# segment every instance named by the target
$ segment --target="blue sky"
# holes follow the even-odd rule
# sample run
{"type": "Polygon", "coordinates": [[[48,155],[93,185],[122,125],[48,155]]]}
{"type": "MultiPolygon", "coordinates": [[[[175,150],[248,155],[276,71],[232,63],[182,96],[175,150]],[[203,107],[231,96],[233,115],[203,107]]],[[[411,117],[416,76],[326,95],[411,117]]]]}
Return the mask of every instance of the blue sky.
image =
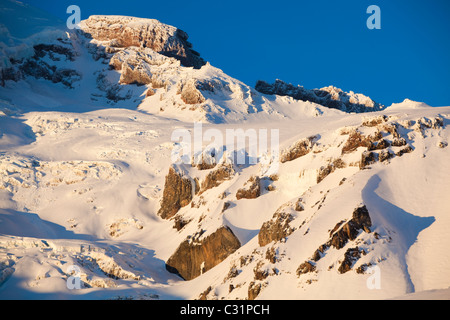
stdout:
{"type": "Polygon", "coordinates": [[[82,20],[94,14],[116,14],[152,18],[177,27],[187,32],[194,47],[205,59],[228,74],[252,86],[260,79],[269,82],[279,79],[308,88],[318,88],[331,85],[367,95],[379,102],[388,105],[409,98],[435,106],[450,105],[450,0],[319,0],[315,1],[287,0],[256,1],[232,0],[223,1],[131,0],[89,1],[83,0],[21,0],[51,13],[63,19],[67,19],[66,8],[73,3],[81,8],[82,20]],[[366,26],[366,21],[370,15],[366,13],[367,7],[373,4],[381,8],[381,30],[369,30],[366,26]]]}

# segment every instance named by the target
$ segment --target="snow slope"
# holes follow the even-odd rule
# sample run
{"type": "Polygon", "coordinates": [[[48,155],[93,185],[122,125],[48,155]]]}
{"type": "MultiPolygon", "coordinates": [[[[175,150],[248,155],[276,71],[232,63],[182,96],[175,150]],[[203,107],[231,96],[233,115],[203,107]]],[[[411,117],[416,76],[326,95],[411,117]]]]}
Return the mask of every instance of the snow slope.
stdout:
{"type": "MultiPolygon", "coordinates": [[[[55,25],[42,22],[43,39],[35,43],[25,36],[20,41],[29,53],[21,61],[1,66],[17,76],[0,87],[0,299],[395,299],[449,299],[450,273],[449,235],[446,231],[450,227],[449,176],[450,107],[435,108],[407,100],[377,112],[352,114],[285,96],[265,95],[207,63],[200,68],[185,67],[175,57],[168,57],[149,48],[114,46],[114,40],[91,39],[82,32],[70,32],[60,41],[44,27],[55,25]],[[234,165],[230,176],[211,187],[203,187],[168,220],[159,216],[170,166],[174,167],[201,186],[220,165],[205,169],[188,164],[172,165],[171,154],[180,144],[172,140],[172,133],[178,128],[194,133],[194,122],[203,122],[203,132],[213,128],[226,136],[227,130],[279,130],[281,161],[276,171],[267,172],[265,163],[234,165]],[[208,271],[200,262],[201,275],[188,281],[166,270],[166,263],[185,240],[200,244],[223,225],[229,227],[242,246],[208,271]],[[328,242],[352,220],[352,212],[364,205],[372,222],[338,247],[328,242]],[[237,198],[239,190],[248,186],[251,177],[259,177],[260,194],[255,198],[237,198]],[[282,236],[262,244],[260,239],[268,225],[278,227],[277,221],[282,221],[282,236]],[[66,84],[56,76],[46,80],[49,70],[74,70],[66,84]],[[44,67],[30,70],[26,59],[44,67]],[[350,138],[358,135],[367,142],[358,144],[350,138]],[[42,43],[56,47],[34,47],[42,43]],[[295,154],[303,148],[304,154],[295,154]]],[[[38,13],[15,1],[1,1],[23,16],[39,17],[38,13]]],[[[18,57],[18,48],[2,38],[5,56],[18,57]]],[[[12,31],[6,37],[15,41],[12,31]]],[[[265,235],[276,237],[276,231],[265,235]]]]}

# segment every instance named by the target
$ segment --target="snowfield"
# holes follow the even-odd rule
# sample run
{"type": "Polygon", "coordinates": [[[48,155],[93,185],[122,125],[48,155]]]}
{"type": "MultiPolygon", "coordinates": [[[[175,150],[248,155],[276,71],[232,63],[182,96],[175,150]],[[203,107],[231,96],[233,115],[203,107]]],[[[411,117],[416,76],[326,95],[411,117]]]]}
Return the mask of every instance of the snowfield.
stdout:
{"type": "MultiPolygon", "coordinates": [[[[37,28],[32,35],[15,34],[13,25],[3,25],[0,49],[7,62],[1,65],[4,85],[0,85],[0,299],[420,299],[450,299],[450,197],[450,107],[434,107],[407,99],[375,112],[350,113],[288,96],[264,94],[204,62],[192,51],[185,34],[156,20],[111,16],[95,16],[82,23],[82,31],[67,32],[56,24],[42,19],[49,28],[37,28]],[[182,143],[171,138],[176,129],[194,133],[194,123],[202,123],[203,133],[212,128],[226,136],[227,130],[278,130],[280,159],[275,171],[267,171],[266,153],[258,152],[259,163],[226,163],[240,152],[248,156],[249,147],[217,157],[221,145],[204,138],[202,153],[193,154],[192,163],[172,164],[172,154],[182,143]],[[161,42],[144,48],[134,45],[120,46],[115,42],[133,39],[134,31],[149,27],[161,32],[161,42]],[[176,57],[167,54],[169,45],[179,48],[176,57]],[[109,30],[130,30],[117,35],[109,30]]],[[[9,0],[3,2],[17,15],[40,15],[28,7],[9,0]]],[[[369,98],[358,94],[362,102],[369,98]]]]}

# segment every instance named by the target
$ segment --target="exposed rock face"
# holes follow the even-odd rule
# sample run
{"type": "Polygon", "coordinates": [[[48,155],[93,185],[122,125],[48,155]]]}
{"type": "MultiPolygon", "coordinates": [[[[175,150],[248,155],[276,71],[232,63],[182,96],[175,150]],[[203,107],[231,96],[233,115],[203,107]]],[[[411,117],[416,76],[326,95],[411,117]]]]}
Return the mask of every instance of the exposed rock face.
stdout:
{"type": "Polygon", "coordinates": [[[331,162],[326,166],[322,166],[319,170],[317,178],[317,183],[319,183],[325,179],[328,175],[332,173],[337,169],[345,168],[346,166],[345,162],[342,159],[338,158],[331,162]]]}
{"type": "Polygon", "coordinates": [[[16,61],[18,68],[14,67],[2,72],[2,79],[18,81],[25,75],[31,76],[39,79],[43,79],[51,81],[54,83],[61,83],[67,87],[72,88],[74,83],[81,80],[81,74],[73,69],[65,68],[59,68],[55,65],[51,65],[49,61],[60,61],[63,57],[67,61],[73,61],[75,55],[73,49],[62,45],[47,45],[42,44],[33,46],[34,52],[34,56],[23,61],[16,61]],[[45,61],[47,55],[49,59],[45,61]]]}
{"type": "Polygon", "coordinates": [[[280,162],[283,163],[294,160],[303,156],[307,154],[311,151],[315,141],[317,139],[316,135],[305,139],[302,139],[298,141],[290,147],[285,150],[282,151],[280,157],[280,162]]]}
{"type": "Polygon", "coordinates": [[[247,199],[254,199],[260,196],[261,192],[260,178],[252,176],[246,183],[245,187],[238,190],[236,194],[237,201],[244,198],[247,199]]]}
{"type": "Polygon", "coordinates": [[[134,84],[143,85],[151,83],[151,73],[147,70],[146,70],[145,66],[139,65],[135,66],[127,63],[123,63],[122,66],[120,81],[118,81],[122,84],[134,84]]]}
{"type": "Polygon", "coordinates": [[[172,217],[177,213],[180,208],[185,206],[189,204],[192,200],[193,196],[197,190],[196,182],[188,177],[184,177],[179,173],[172,167],[170,167],[168,175],[166,176],[162,202],[161,207],[158,213],[163,219],[168,219],[172,217]]]}
{"type": "Polygon", "coordinates": [[[184,83],[184,82],[179,83],[178,93],[181,94],[181,98],[185,104],[199,104],[204,103],[205,99],[201,93],[197,88],[196,82],[195,80],[191,80],[189,81],[184,83]]]}
{"type": "Polygon", "coordinates": [[[263,284],[258,282],[253,281],[249,284],[248,291],[248,300],[255,300],[262,290],[263,286],[263,284]]]}
{"type": "MultiPolygon", "coordinates": [[[[332,247],[338,250],[342,249],[349,241],[355,240],[361,231],[369,233],[371,232],[370,227],[373,225],[368,211],[365,205],[362,206],[358,207],[353,211],[352,217],[349,221],[345,222],[345,220],[338,223],[335,226],[330,232],[330,239],[325,243],[319,246],[319,247],[313,254],[311,258],[312,261],[306,261],[299,266],[297,270],[297,275],[299,276],[306,273],[313,272],[316,270],[315,262],[319,261],[328,249],[332,247]]],[[[355,262],[360,258],[361,251],[356,247],[347,250],[344,256],[344,258],[338,270],[340,273],[344,273],[350,270],[355,262]]]]}
{"type": "Polygon", "coordinates": [[[299,266],[296,271],[297,275],[299,276],[302,274],[311,273],[309,272],[313,272],[317,269],[316,268],[311,262],[307,261],[306,261],[299,266]]]}
{"type": "Polygon", "coordinates": [[[258,91],[264,94],[285,96],[289,96],[298,100],[314,102],[329,108],[339,109],[345,112],[355,112],[359,113],[383,110],[384,106],[361,94],[350,93],[344,92],[340,89],[332,86],[312,90],[306,89],[301,86],[296,86],[289,84],[277,79],[272,85],[260,80],[256,83],[255,88],[258,91]]]}
{"type": "Polygon", "coordinates": [[[376,154],[374,152],[364,151],[361,156],[360,167],[361,169],[366,167],[376,162],[377,160],[376,154]]]}
{"type": "Polygon", "coordinates": [[[233,176],[235,172],[232,166],[233,165],[223,164],[218,166],[205,177],[201,184],[201,193],[209,189],[219,186],[223,181],[228,180],[233,176]]]}
{"type": "Polygon", "coordinates": [[[289,224],[293,219],[293,215],[286,213],[282,210],[278,210],[274,215],[272,219],[264,223],[261,228],[258,235],[258,241],[260,246],[264,246],[268,244],[273,241],[279,241],[285,238],[291,234],[295,230],[289,224]]]}
{"type": "Polygon", "coordinates": [[[370,148],[374,142],[376,142],[382,139],[382,135],[379,131],[375,134],[370,136],[366,136],[362,135],[359,131],[355,130],[350,133],[349,137],[342,150],[342,154],[345,154],[350,153],[354,151],[358,148],[361,147],[370,148]]]}
{"type": "Polygon", "coordinates": [[[183,31],[172,26],[167,25],[153,19],[146,19],[130,17],[116,16],[101,16],[98,15],[89,17],[89,19],[82,21],[81,26],[82,30],[96,40],[105,41],[113,41],[116,47],[129,47],[131,46],[149,48],[168,57],[172,57],[177,59],[185,66],[199,68],[205,64],[203,60],[196,51],[192,50],[192,45],[187,41],[188,35],[183,31]]]}
{"type": "MultiPolygon", "coordinates": [[[[167,68],[171,68],[176,64],[180,63],[174,59],[170,59],[148,48],[129,47],[125,49],[117,49],[118,51],[113,54],[109,61],[110,68],[119,71],[121,75],[119,82],[121,84],[129,84],[144,85],[151,84],[153,88],[165,87],[165,82],[160,80],[157,74],[153,74],[152,67],[156,68],[164,64],[167,64],[167,68]]],[[[108,50],[109,46],[104,49],[108,50]]]]}
{"type": "Polygon", "coordinates": [[[360,249],[358,247],[354,248],[350,248],[346,251],[344,255],[344,259],[338,269],[338,271],[342,274],[347,272],[351,270],[354,263],[361,257],[361,253],[360,249]]]}
{"type": "Polygon", "coordinates": [[[356,239],[357,235],[359,234],[360,230],[364,230],[365,232],[370,233],[370,228],[372,224],[368,211],[365,205],[354,210],[352,219],[351,219],[341,227],[341,223],[337,224],[331,232],[331,238],[327,245],[332,246],[337,249],[343,248],[348,241],[356,239]]]}
{"type": "Polygon", "coordinates": [[[215,266],[221,262],[238,249],[242,246],[229,227],[223,226],[213,233],[204,239],[199,241],[195,239],[189,239],[182,242],[174,254],[170,257],[166,263],[166,269],[170,272],[179,274],[183,279],[188,280],[194,279],[215,266]]]}

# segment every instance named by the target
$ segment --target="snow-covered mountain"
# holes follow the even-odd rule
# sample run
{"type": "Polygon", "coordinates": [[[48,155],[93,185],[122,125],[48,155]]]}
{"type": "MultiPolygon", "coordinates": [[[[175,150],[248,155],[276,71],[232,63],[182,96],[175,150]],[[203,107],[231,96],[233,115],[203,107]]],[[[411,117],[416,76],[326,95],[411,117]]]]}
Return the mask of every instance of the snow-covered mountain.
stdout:
{"type": "Polygon", "coordinates": [[[69,30],[60,22],[18,1],[2,0],[0,35],[1,74],[0,91],[0,299],[327,299],[384,299],[429,296],[450,299],[450,254],[448,250],[450,219],[450,162],[449,141],[450,107],[437,108],[409,100],[385,108],[362,94],[348,93],[333,87],[309,90],[279,81],[272,85],[259,81],[254,89],[209,64],[192,47],[185,32],[152,19],[115,16],[93,16],[81,23],[81,30],[69,30]],[[252,132],[278,132],[280,158],[268,158],[260,144],[253,155],[252,145],[231,151],[227,142],[204,137],[203,148],[183,162],[174,161],[173,152],[183,147],[182,141],[173,140],[173,133],[196,134],[201,122],[201,133],[227,134],[231,130],[251,137],[252,132]],[[243,153],[246,163],[237,164],[234,159],[243,153]]]}

